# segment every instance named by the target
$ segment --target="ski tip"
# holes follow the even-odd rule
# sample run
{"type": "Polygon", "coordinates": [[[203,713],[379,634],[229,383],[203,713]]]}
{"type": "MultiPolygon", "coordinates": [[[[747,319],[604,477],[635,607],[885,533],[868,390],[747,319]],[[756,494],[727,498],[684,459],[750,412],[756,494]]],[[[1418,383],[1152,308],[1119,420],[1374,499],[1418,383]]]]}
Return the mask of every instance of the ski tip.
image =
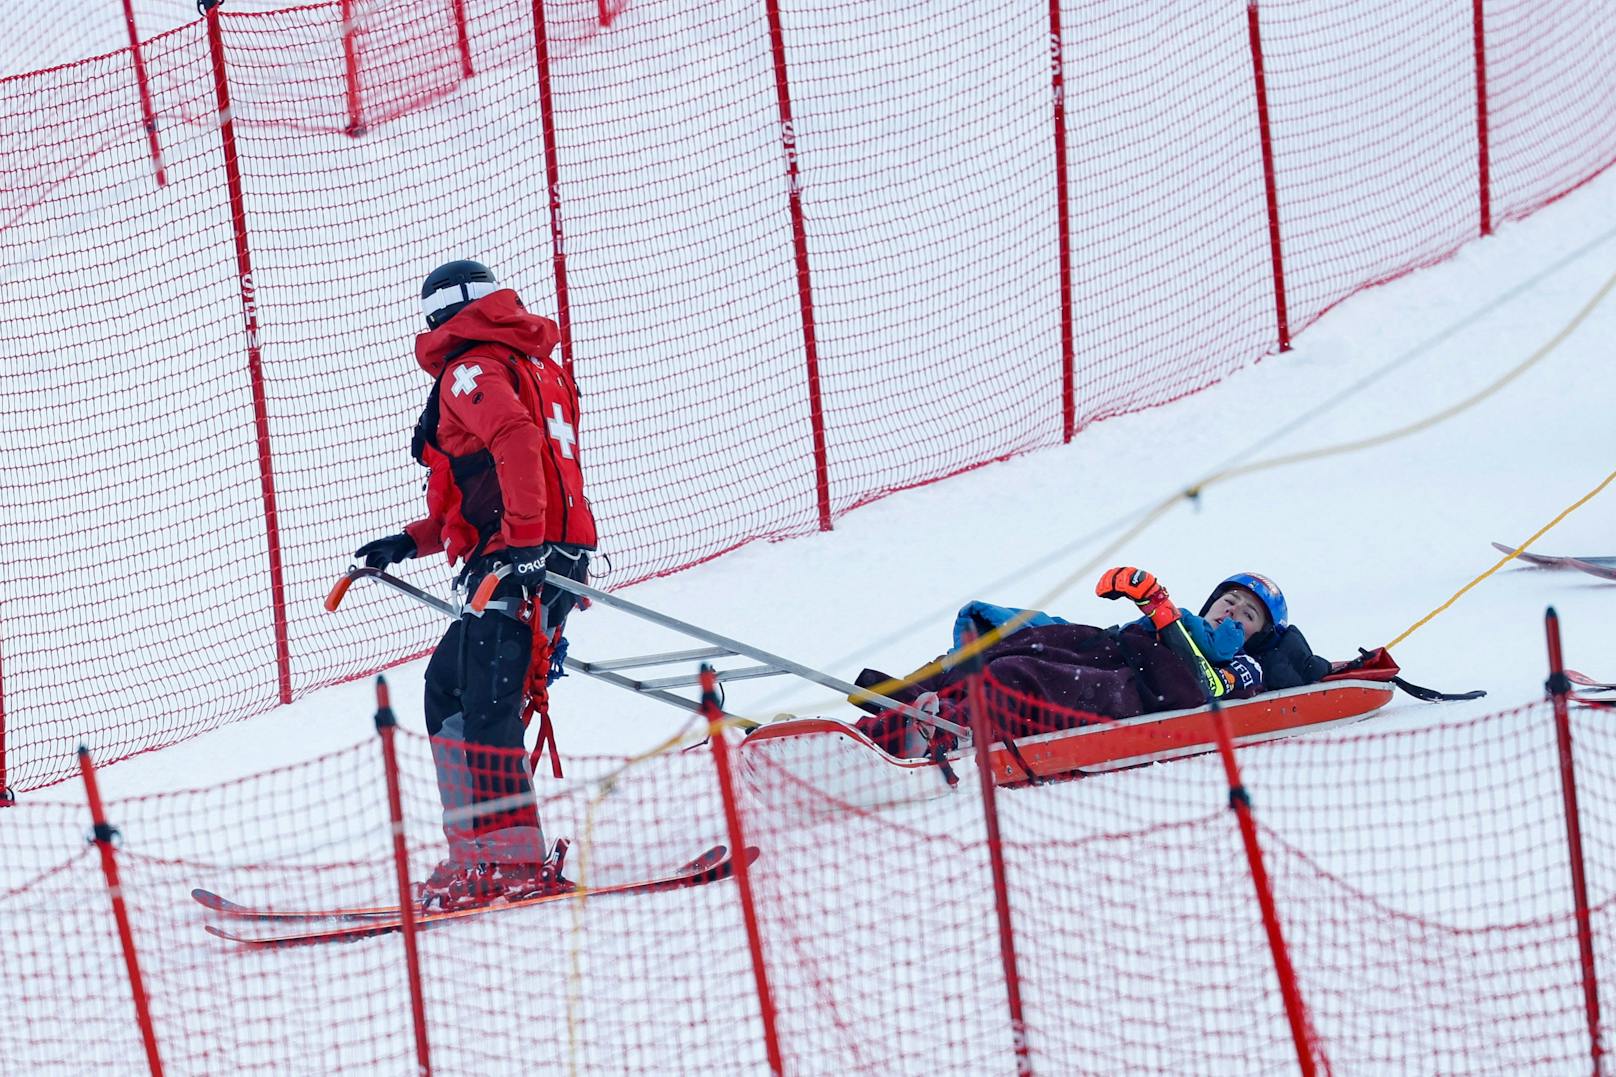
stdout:
{"type": "Polygon", "coordinates": [[[195,888],[190,892],[193,898],[205,907],[218,911],[227,911],[233,904],[221,896],[203,888],[195,888]]]}
{"type": "Polygon", "coordinates": [[[204,924],[202,929],[209,934],[226,941],[244,945],[250,944],[251,940],[246,939],[219,928],[212,924],[204,924]]]}
{"type": "Polygon", "coordinates": [[[743,855],[745,862],[749,865],[756,862],[762,852],[758,846],[749,846],[744,849],[743,855]]]}
{"type": "Polygon", "coordinates": [[[708,849],[678,869],[682,872],[694,872],[712,868],[722,863],[728,859],[728,851],[727,846],[720,844],[708,849]]]}

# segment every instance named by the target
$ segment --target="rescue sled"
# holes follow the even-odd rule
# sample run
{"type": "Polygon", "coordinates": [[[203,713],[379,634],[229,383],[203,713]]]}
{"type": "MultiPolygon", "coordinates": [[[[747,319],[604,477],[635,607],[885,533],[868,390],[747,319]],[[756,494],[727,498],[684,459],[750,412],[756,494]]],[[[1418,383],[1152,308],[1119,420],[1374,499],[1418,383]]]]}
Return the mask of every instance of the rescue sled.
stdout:
{"type": "MultiPolygon", "coordinates": [[[[798,718],[766,724],[745,737],[738,755],[743,776],[762,786],[765,771],[784,772],[855,807],[872,808],[931,799],[950,792],[949,771],[955,764],[966,770],[975,768],[975,749],[968,744],[943,755],[945,767],[925,758],[900,758],[890,755],[854,726],[827,718],[798,718]]],[[[1210,707],[1152,713],[1116,722],[1097,717],[1094,724],[1021,738],[1010,748],[996,741],[988,752],[996,785],[1014,787],[1049,780],[1075,778],[1217,750],[1210,707]]],[[[1360,721],[1384,707],[1392,697],[1397,667],[1388,662],[1385,667],[1365,669],[1312,685],[1271,692],[1223,705],[1237,747],[1360,721]]]]}
{"type": "MultiPolygon", "coordinates": [[[[923,722],[958,736],[963,746],[940,758],[895,758],[854,726],[828,717],[789,718],[761,725],[725,712],[738,726],[751,727],[737,754],[739,772],[759,788],[764,771],[782,769],[814,787],[855,806],[872,807],[927,800],[949,793],[955,768],[975,769],[975,754],[965,727],[938,716],[917,716],[923,722]]],[[[1216,750],[1210,707],[1153,713],[1117,721],[1096,717],[1094,724],[1021,738],[1008,747],[996,742],[989,751],[996,785],[1014,786],[1099,773],[1216,750]]],[[[698,649],[588,661],[567,656],[567,669],[688,711],[700,711],[700,702],[671,690],[695,686],[695,672],[651,677],[636,675],[653,668],[730,658],[746,658],[757,664],[716,670],[719,682],[790,675],[881,707],[904,709],[904,704],[815,669],[570,580],[552,577],[550,582],[581,597],[706,643],[698,649]]],[[[1384,651],[1364,652],[1354,669],[1333,674],[1318,684],[1268,693],[1222,705],[1237,745],[1251,744],[1361,720],[1386,705],[1397,686],[1423,699],[1469,699],[1484,693],[1446,694],[1408,684],[1398,677],[1399,668],[1384,651]]],[[[445,601],[379,569],[352,567],[335,583],[325,607],[335,612],[352,582],[368,577],[453,618],[483,608],[500,574],[491,574],[472,600],[445,601]]]]}

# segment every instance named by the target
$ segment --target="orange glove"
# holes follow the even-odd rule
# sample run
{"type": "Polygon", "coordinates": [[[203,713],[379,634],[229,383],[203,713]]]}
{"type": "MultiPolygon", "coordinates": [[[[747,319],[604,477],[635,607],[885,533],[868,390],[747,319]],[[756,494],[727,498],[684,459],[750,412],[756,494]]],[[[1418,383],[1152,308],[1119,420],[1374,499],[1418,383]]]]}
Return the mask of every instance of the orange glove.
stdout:
{"type": "Polygon", "coordinates": [[[1114,599],[1126,597],[1138,602],[1143,600],[1159,587],[1157,579],[1149,572],[1131,567],[1113,568],[1104,573],[1096,586],[1096,593],[1098,597],[1114,599]]]}
{"type": "Polygon", "coordinates": [[[1131,567],[1120,567],[1106,571],[1096,585],[1096,596],[1109,599],[1126,598],[1132,599],[1148,617],[1158,630],[1166,628],[1179,618],[1179,613],[1164,589],[1150,572],[1131,567]]]}

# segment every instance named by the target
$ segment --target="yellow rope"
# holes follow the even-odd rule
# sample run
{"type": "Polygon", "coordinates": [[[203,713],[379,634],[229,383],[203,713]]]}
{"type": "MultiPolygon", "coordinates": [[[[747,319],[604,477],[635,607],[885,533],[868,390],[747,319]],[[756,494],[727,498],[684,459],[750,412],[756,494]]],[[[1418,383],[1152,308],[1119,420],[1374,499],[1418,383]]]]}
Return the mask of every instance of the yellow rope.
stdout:
{"type": "Polygon", "coordinates": [[[587,881],[595,822],[600,805],[613,791],[619,778],[632,767],[662,755],[678,747],[688,734],[690,727],[689,722],[676,733],[647,751],[631,757],[593,783],[596,789],[587,806],[582,838],[578,843],[576,885],[572,895],[572,942],[569,948],[567,1001],[568,1050],[569,1074],[578,1074],[579,1042],[579,1028],[584,976],[581,963],[584,926],[583,917],[590,891],[587,881]]]}
{"type": "Polygon", "coordinates": [[[1450,407],[1409,425],[1373,437],[1310,451],[1291,454],[1228,469],[1204,481],[1202,487],[1237,476],[1321,457],[1341,454],[1371,447],[1414,434],[1445,421],[1489,398],[1551,353],[1582,323],[1616,286],[1616,274],[1612,274],[1571,320],[1547,342],[1520,364],[1480,391],[1450,407]]]}
{"type": "Polygon", "coordinates": [[[1602,491],[1616,479],[1616,471],[1612,471],[1598,485],[1562,511],[1526,539],[1522,545],[1506,555],[1480,575],[1464,585],[1443,603],[1421,618],[1384,646],[1388,649],[1400,643],[1418,629],[1451,606],[1461,597],[1480,582],[1493,574],[1573,512],[1602,491]]]}

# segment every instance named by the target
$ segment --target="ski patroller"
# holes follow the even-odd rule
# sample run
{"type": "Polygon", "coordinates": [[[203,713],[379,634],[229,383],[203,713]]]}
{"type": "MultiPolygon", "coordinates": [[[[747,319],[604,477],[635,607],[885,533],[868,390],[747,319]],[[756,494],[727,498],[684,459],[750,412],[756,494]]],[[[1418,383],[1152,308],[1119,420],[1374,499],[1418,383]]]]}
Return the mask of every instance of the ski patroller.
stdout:
{"type": "Polygon", "coordinates": [[[1493,542],[1492,546],[1499,551],[1536,567],[1573,569],[1605,579],[1616,580],[1616,556],[1597,555],[1583,556],[1557,556],[1537,554],[1503,543],[1493,542]]]}
{"type": "MultiPolygon", "coordinates": [[[[401,930],[404,924],[397,907],[354,908],[325,911],[286,912],[250,908],[222,899],[208,891],[193,891],[193,896],[209,908],[225,913],[244,924],[271,922],[269,931],[232,930],[208,923],[203,929],[216,937],[252,947],[269,947],[356,940],[401,930]]],[[[726,878],[733,874],[733,859],[725,845],[716,845],[677,869],[646,879],[593,887],[580,886],[569,891],[447,911],[417,912],[414,917],[416,925],[427,925],[569,900],[584,901],[598,897],[667,891],[694,887],[726,878]]],[[[756,847],[746,848],[747,864],[754,862],[760,853],[756,847]]]]}

